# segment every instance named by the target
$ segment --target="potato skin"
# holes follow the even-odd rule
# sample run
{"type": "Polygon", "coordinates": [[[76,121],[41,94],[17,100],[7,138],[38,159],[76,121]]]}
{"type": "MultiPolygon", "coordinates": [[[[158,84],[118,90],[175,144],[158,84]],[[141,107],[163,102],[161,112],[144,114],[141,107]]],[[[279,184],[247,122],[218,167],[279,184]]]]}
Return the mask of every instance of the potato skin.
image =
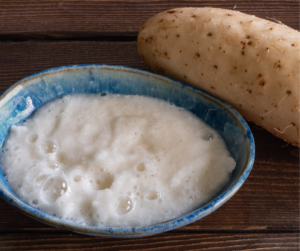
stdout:
{"type": "Polygon", "coordinates": [[[276,136],[285,140],[299,147],[299,118],[300,106],[299,97],[300,33],[284,25],[278,24],[236,11],[212,8],[179,8],[162,12],[151,18],[144,24],[140,30],[137,41],[138,50],[140,55],[145,62],[155,72],[182,81],[199,88],[227,102],[240,112],[246,119],[253,122],[269,131],[276,136]]]}

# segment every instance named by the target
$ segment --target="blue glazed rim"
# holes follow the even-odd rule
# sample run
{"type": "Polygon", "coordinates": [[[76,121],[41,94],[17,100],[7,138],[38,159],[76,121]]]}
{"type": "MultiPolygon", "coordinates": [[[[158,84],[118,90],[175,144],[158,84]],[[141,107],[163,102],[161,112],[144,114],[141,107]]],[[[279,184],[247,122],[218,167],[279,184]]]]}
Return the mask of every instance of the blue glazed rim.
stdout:
{"type": "Polygon", "coordinates": [[[231,187],[222,193],[212,201],[210,200],[199,208],[183,216],[165,222],[143,227],[99,227],[83,225],[59,218],[45,213],[25,203],[15,195],[1,186],[0,183],[0,196],[16,209],[22,213],[30,217],[43,223],[83,234],[99,236],[114,237],[138,237],[151,235],[168,231],[181,227],[196,221],[204,217],[213,212],[221,206],[235,194],[246,180],[254,164],[255,152],[255,145],[253,136],[247,123],[238,112],[226,103],[215,97],[203,91],[179,81],[171,79],[167,77],[141,70],[123,66],[105,65],[100,65],[92,64],[90,65],[72,65],[53,68],[38,72],[24,78],[14,84],[5,91],[0,97],[0,101],[19,84],[32,78],[40,75],[70,68],[78,68],[93,67],[114,70],[129,71],[133,73],[147,75],[151,77],[159,78],[165,81],[173,82],[179,84],[183,88],[189,88],[194,92],[196,91],[207,97],[225,109],[235,117],[246,131],[246,137],[249,141],[248,150],[248,160],[239,177],[231,187]]]}

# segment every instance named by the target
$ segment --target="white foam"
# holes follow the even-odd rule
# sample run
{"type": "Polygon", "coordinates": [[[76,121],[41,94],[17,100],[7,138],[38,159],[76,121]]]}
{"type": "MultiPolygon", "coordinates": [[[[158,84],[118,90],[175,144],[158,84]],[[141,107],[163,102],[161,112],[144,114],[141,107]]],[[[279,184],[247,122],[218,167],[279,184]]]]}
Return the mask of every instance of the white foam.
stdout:
{"type": "Polygon", "coordinates": [[[101,95],[87,95],[66,96],[51,102],[38,109],[31,118],[20,124],[12,127],[2,149],[1,163],[8,182],[13,190],[27,203],[48,213],[84,224],[102,226],[144,226],[172,219],[188,212],[205,202],[218,192],[229,180],[236,163],[230,156],[221,137],[215,131],[189,112],[159,100],[139,96],[101,95]]]}

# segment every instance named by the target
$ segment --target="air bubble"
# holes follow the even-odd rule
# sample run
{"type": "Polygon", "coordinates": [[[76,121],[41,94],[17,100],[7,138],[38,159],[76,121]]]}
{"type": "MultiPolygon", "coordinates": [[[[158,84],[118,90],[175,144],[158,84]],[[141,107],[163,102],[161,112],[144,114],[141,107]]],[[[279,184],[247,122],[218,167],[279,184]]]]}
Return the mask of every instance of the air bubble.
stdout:
{"type": "Polygon", "coordinates": [[[57,148],[57,147],[54,141],[50,140],[46,140],[41,144],[41,148],[43,152],[47,154],[51,153],[55,153],[57,148]]]}
{"type": "Polygon", "coordinates": [[[151,191],[147,193],[146,198],[149,200],[153,200],[157,199],[160,195],[158,192],[154,191],[151,191]]]}
{"type": "Polygon", "coordinates": [[[190,200],[194,200],[195,198],[194,194],[193,196],[190,196],[189,198],[190,200]]]}
{"type": "Polygon", "coordinates": [[[210,141],[213,140],[214,136],[214,134],[209,130],[205,130],[207,129],[203,130],[202,130],[199,132],[198,133],[201,138],[202,139],[206,141],[210,141]]]}
{"type": "Polygon", "coordinates": [[[52,169],[55,170],[59,169],[59,167],[60,167],[58,163],[53,162],[50,160],[47,161],[47,166],[52,169]]]}
{"type": "Polygon", "coordinates": [[[34,143],[38,140],[39,136],[37,133],[32,133],[28,135],[28,138],[27,138],[30,143],[34,143]]]}
{"type": "Polygon", "coordinates": [[[108,173],[104,175],[101,178],[97,179],[94,189],[98,190],[102,190],[111,188],[112,185],[114,181],[114,176],[108,173]]]}
{"type": "Polygon", "coordinates": [[[44,175],[38,176],[35,180],[35,186],[37,189],[41,188],[44,183],[49,176],[50,175],[45,174],[44,175]]]}
{"type": "Polygon", "coordinates": [[[31,169],[29,169],[31,170],[27,173],[26,178],[29,182],[31,182],[37,177],[38,177],[41,172],[40,168],[36,167],[35,167],[31,169]]]}
{"type": "Polygon", "coordinates": [[[63,163],[67,162],[67,158],[66,154],[65,154],[61,152],[56,155],[57,160],[59,163],[63,163]]]}
{"type": "Polygon", "coordinates": [[[137,169],[140,173],[141,172],[145,170],[145,166],[144,163],[141,163],[137,165],[137,169]]]}
{"type": "Polygon", "coordinates": [[[36,167],[36,162],[33,161],[33,162],[29,164],[26,168],[27,170],[31,170],[32,168],[36,167]]]}
{"type": "Polygon", "coordinates": [[[74,176],[74,181],[76,182],[80,182],[82,179],[83,178],[79,175],[75,175],[77,176],[74,176]]]}
{"type": "Polygon", "coordinates": [[[43,187],[42,191],[42,195],[44,199],[50,203],[52,203],[54,202],[66,192],[68,188],[68,184],[67,184],[66,180],[58,176],[48,179],[43,187]]]}
{"type": "Polygon", "coordinates": [[[118,205],[116,209],[117,213],[120,215],[124,215],[128,213],[132,210],[133,206],[133,204],[130,198],[128,197],[123,198],[125,197],[121,198],[120,197],[118,205]]]}

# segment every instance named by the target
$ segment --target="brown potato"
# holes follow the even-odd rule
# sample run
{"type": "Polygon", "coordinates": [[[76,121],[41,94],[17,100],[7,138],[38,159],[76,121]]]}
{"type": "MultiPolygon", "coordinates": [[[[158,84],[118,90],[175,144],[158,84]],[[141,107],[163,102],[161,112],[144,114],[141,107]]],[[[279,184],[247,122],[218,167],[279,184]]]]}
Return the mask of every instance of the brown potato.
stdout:
{"type": "Polygon", "coordinates": [[[187,83],[203,90],[227,102],[240,112],[246,119],[252,121],[277,136],[299,147],[299,113],[300,109],[299,98],[300,33],[286,26],[235,11],[222,9],[208,8],[179,8],[166,11],[151,18],[143,25],[139,33],[137,43],[139,52],[143,60],[156,72],[187,83]]]}

